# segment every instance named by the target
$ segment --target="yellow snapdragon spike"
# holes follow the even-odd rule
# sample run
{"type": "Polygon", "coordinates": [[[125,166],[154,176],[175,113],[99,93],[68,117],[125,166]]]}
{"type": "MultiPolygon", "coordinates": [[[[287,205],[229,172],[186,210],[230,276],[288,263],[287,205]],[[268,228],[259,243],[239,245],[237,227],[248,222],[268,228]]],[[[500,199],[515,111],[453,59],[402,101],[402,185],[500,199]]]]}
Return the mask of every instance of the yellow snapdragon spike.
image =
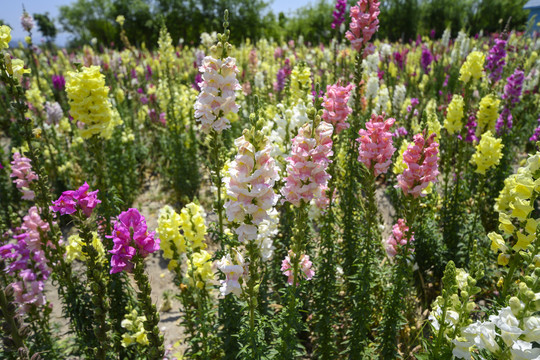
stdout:
{"type": "Polygon", "coordinates": [[[5,25],[1,25],[0,28],[0,50],[6,49],[9,48],[9,43],[12,39],[11,34],[11,29],[9,26],[5,25]]]}
{"type": "MultiPolygon", "coordinates": [[[[167,205],[161,209],[159,214],[157,231],[158,235],[161,240],[160,247],[163,252],[163,256],[167,259],[173,259],[174,255],[172,244],[176,247],[176,251],[180,254],[186,252],[186,246],[184,236],[180,234],[180,229],[182,222],[179,214],[175,212],[173,208],[167,205]]],[[[170,261],[169,266],[173,266],[170,261]]]]}
{"type": "Polygon", "coordinates": [[[83,67],[81,71],[67,73],[66,90],[70,103],[71,108],[70,113],[74,120],[84,123],[87,126],[81,132],[82,138],[88,138],[94,135],[98,135],[106,139],[110,138],[112,134],[112,128],[118,124],[118,120],[113,121],[113,113],[111,104],[108,99],[109,89],[105,84],[105,77],[101,74],[99,66],[92,66],[88,67],[83,67]]]}
{"type": "Polygon", "coordinates": [[[476,147],[476,151],[472,157],[471,162],[477,166],[476,172],[485,175],[486,171],[491,168],[499,164],[500,160],[502,157],[502,149],[504,145],[502,143],[502,139],[497,139],[492,136],[491,131],[487,131],[487,132],[483,134],[479,143],[476,147]]]}
{"type": "Polygon", "coordinates": [[[447,110],[447,114],[444,123],[444,127],[447,129],[448,133],[452,135],[460,132],[463,126],[462,118],[463,120],[464,102],[462,95],[454,95],[449,105],[447,110]]]}
{"type": "Polygon", "coordinates": [[[477,80],[481,78],[483,73],[483,67],[485,58],[484,54],[478,51],[473,51],[468,55],[466,60],[462,66],[460,70],[460,75],[459,80],[465,83],[469,82],[471,78],[477,80]]]}
{"type": "Polygon", "coordinates": [[[500,100],[493,95],[489,94],[481,99],[478,112],[477,113],[477,120],[478,124],[477,129],[477,135],[487,131],[495,132],[496,121],[499,115],[498,110],[500,104],[500,100]]]}

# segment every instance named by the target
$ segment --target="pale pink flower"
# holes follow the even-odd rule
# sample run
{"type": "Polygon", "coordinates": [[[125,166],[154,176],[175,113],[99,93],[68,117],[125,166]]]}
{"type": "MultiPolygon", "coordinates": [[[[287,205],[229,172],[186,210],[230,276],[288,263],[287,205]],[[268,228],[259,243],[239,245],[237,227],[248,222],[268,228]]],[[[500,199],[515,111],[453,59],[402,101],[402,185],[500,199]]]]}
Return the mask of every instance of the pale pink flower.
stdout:
{"type": "Polygon", "coordinates": [[[19,152],[13,154],[13,160],[11,163],[12,167],[11,168],[12,172],[10,176],[17,178],[13,182],[15,183],[17,188],[23,193],[22,199],[27,200],[32,200],[35,198],[35,194],[29,187],[31,182],[39,178],[32,169],[31,160],[25,157],[21,156],[19,152]]]}
{"type": "Polygon", "coordinates": [[[396,119],[392,118],[384,119],[384,115],[379,115],[373,114],[370,121],[366,122],[366,130],[363,129],[359,130],[360,138],[356,139],[360,143],[358,161],[362,162],[368,169],[372,169],[375,177],[381,174],[386,173],[391,163],[391,158],[395,151],[392,138],[393,134],[389,131],[396,119]]]}
{"type": "Polygon", "coordinates": [[[403,161],[408,167],[397,178],[399,184],[395,187],[400,187],[405,195],[411,194],[414,198],[426,195],[422,192],[431,183],[436,182],[439,173],[438,168],[438,150],[439,144],[434,141],[435,134],[433,134],[425,141],[422,134],[416,134],[413,139],[413,143],[410,144],[403,155],[403,161]]]}
{"type": "Polygon", "coordinates": [[[207,56],[203,60],[199,70],[202,74],[203,81],[197,84],[202,89],[194,106],[195,110],[195,117],[201,124],[201,128],[203,132],[207,133],[213,130],[220,132],[230,127],[230,123],[227,117],[231,112],[235,113],[239,111],[239,106],[236,102],[236,91],[243,89],[236,78],[236,75],[239,71],[236,65],[236,59],[229,57],[222,60],[207,56]]]}
{"type": "MultiPolygon", "coordinates": [[[[386,242],[386,248],[387,254],[391,257],[395,256],[398,252],[400,248],[414,241],[414,233],[408,234],[409,228],[406,224],[405,219],[399,219],[397,223],[393,227],[392,233],[389,237],[386,242]],[[410,235],[410,241],[407,236],[410,235]]],[[[409,247],[410,252],[414,250],[413,248],[409,247]]]]}
{"type": "MultiPolygon", "coordinates": [[[[311,280],[315,274],[314,270],[312,268],[312,263],[308,255],[302,254],[299,259],[299,271],[297,275],[297,281],[296,285],[299,286],[299,281],[302,277],[307,280],[311,280]]],[[[290,249],[287,255],[282,262],[281,270],[286,277],[287,275],[287,283],[292,286],[294,279],[293,264],[293,260],[296,255],[290,249]]]]}
{"type": "Polygon", "coordinates": [[[240,280],[247,281],[248,276],[247,269],[248,264],[244,260],[241,254],[237,250],[236,253],[235,260],[232,259],[229,253],[216,263],[218,268],[226,277],[224,280],[220,280],[221,285],[220,290],[221,295],[225,296],[231,293],[240,296],[242,292],[242,288],[240,280]]]}
{"type": "Polygon", "coordinates": [[[349,128],[350,125],[346,121],[348,116],[352,111],[348,104],[350,93],[354,86],[351,84],[345,87],[336,84],[327,86],[327,91],[324,97],[324,101],[322,105],[325,109],[322,116],[325,121],[334,125],[336,134],[338,134],[343,130],[349,128]]]}
{"type": "Polygon", "coordinates": [[[278,168],[270,154],[272,148],[264,141],[259,145],[263,149],[257,150],[243,135],[234,141],[238,149],[238,153],[229,168],[229,176],[224,181],[229,199],[224,205],[229,222],[240,224],[236,229],[239,241],[256,240],[258,233],[257,226],[264,220],[270,220],[270,213],[279,198],[273,189],[276,182],[279,178],[278,168]]]}
{"type": "Polygon", "coordinates": [[[332,139],[333,126],[323,121],[319,125],[315,130],[313,139],[312,136],[312,129],[310,124],[306,124],[299,129],[299,133],[292,141],[291,155],[286,159],[288,163],[287,168],[287,176],[285,179],[285,185],[282,189],[281,192],[285,199],[296,206],[300,206],[302,200],[306,203],[310,202],[316,194],[327,187],[327,183],[331,176],[327,172],[328,165],[331,161],[330,158],[333,154],[332,147],[333,144],[332,139]]]}
{"type": "Polygon", "coordinates": [[[350,41],[352,46],[356,51],[360,51],[364,45],[366,45],[370,40],[379,27],[379,23],[378,16],[380,12],[379,8],[380,4],[378,0],[359,0],[357,5],[350,8],[350,16],[351,18],[350,29],[345,36],[350,41]]]}

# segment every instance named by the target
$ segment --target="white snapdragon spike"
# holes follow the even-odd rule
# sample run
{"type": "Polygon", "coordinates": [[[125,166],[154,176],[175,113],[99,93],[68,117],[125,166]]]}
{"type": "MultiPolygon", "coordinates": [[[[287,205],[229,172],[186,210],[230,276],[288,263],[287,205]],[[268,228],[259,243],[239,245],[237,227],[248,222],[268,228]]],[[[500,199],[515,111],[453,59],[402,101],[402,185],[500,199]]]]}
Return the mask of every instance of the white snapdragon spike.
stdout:
{"type": "MultiPolygon", "coordinates": [[[[307,108],[303,101],[301,100],[291,109],[286,109],[282,103],[277,105],[279,112],[275,116],[272,123],[270,122],[270,130],[266,129],[262,129],[265,133],[269,134],[268,138],[270,143],[273,144],[272,149],[271,156],[275,158],[279,156],[285,156],[286,149],[283,146],[291,140],[296,134],[299,128],[309,121],[307,114],[307,108]]],[[[282,168],[283,170],[282,164],[278,164],[282,168]]]]}
{"type": "Polygon", "coordinates": [[[254,81],[254,86],[259,89],[264,89],[265,85],[265,80],[264,73],[260,71],[259,71],[255,74],[254,81]]]}
{"type": "Polygon", "coordinates": [[[378,70],[380,60],[379,58],[379,54],[378,52],[374,52],[373,54],[368,55],[366,59],[362,60],[362,65],[364,72],[370,75],[377,74],[379,69],[378,70]]]}
{"type": "Polygon", "coordinates": [[[272,258],[275,247],[273,243],[273,238],[277,235],[278,231],[279,218],[279,214],[274,207],[269,213],[269,219],[266,219],[261,222],[258,227],[258,236],[257,240],[258,242],[262,260],[267,261],[272,258]]]}
{"type": "MultiPolygon", "coordinates": [[[[438,306],[431,312],[428,318],[432,325],[437,332],[440,328],[439,318],[442,320],[442,309],[438,306]]],[[[447,310],[446,315],[445,322],[448,329],[454,329],[459,320],[459,314],[455,311],[451,310],[447,310]]]]}
{"type": "Polygon", "coordinates": [[[195,105],[195,117],[201,124],[201,130],[208,134],[212,129],[219,132],[230,127],[230,123],[227,118],[228,114],[238,112],[239,106],[236,102],[236,91],[241,90],[241,86],[235,76],[239,71],[236,65],[236,60],[230,56],[223,60],[214,58],[210,56],[206,56],[199,70],[202,74],[203,81],[198,84],[202,91],[198,96],[195,105]]]}
{"type": "Polygon", "coordinates": [[[497,315],[491,315],[488,319],[492,322],[501,330],[501,336],[503,340],[508,346],[512,346],[512,345],[523,333],[519,326],[519,321],[514,315],[510,307],[506,307],[501,309],[497,315]]]}
{"type": "Polygon", "coordinates": [[[526,318],[525,318],[523,322],[524,326],[524,340],[537,342],[540,343],[540,317],[538,316],[531,316],[526,318]]]}
{"type": "Polygon", "coordinates": [[[397,117],[400,113],[402,107],[405,100],[406,94],[406,89],[405,85],[401,84],[395,86],[394,91],[394,96],[392,101],[393,111],[393,115],[397,117]]]}
{"type": "Polygon", "coordinates": [[[373,100],[377,96],[379,88],[379,80],[378,76],[375,74],[369,77],[367,82],[366,91],[365,95],[368,100],[373,100]]]}
{"type": "Polygon", "coordinates": [[[381,54],[384,58],[389,59],[391,58],[392,54],[392,48],[391,44],[385,43],[384,42],[381,46],[381,54]]]}
{"type": "Polygon", "coordinates": [[[444,32],[443,33],[441,40],[441,44],[446,48],[448,48],[451,34],[450,28],[446,28],[444,32]]]}
{"type": "Polygon", "coordinates": [[[462,268],[458,268],[457,270],[456,268],[456,279],[458,286],[459,289],[462,290],[467,286],[469,274],[463,269],[462,268]]]}
{"type": "Polygon", "coordinates": [[[240,253],[236,250],[234,262],[229,253],[216,263],[218,268],[226,277],[224,280],[220,280],[221,285],[220,290],[221,295],[225,296],[231,293],[240,296],[242,292],[242,288],[240,282],[242,278],[244,282],[248,280],[248,275],[246,270],[248,264],[245,263],[244,259],[240,253]]]}
{"type": "Polygon", "coordinates": [[[540,360],[540,348],[533,348],[531,343],[520,340],[515,341],[510,350],[512,360],[540,360]]]}
{"type": "Polygon", "coordinates": [[[383,112],[388,112],[388,104],[390,100],[388,88],[384,85],[379,89],[378,94],[374,108],[372,111],[373,114],[379,114],[383,112]]]}
{"type": "Polygon", "coordinates": [[[480,322],[476,322],[466,327],[462,330],[462,334],[467,340],[471,342],[479,349],[486,349],[493,353],[497,352],[500,348],[496,341],[497,333],[495,329],[495,324],[489,321],[485,322],[480,322]]]}
{"type": "Polygon", "coordinates": [[[470,351],[473,344],[473,343],[464,338],[453,339],[452,342],[454,345],[452,352],[453,356],[458,359],[464,359],[469,360],[471,359],[471,355],[470,351]]]}
{"type": "Polygon", "coordinates": [[[229,170],[229,177],[224,179],[229,200],[224,204],[228,221],[239,225],[235,230],[241,242],[258,239],[258,227],[262,221],[270,219],[270,214],[278,200],[278,196],[273,190],[275,183],[279,178],[278,171],[279,170],[270,154],[271,146],[266,143],[263,149],[258,151],[243,135],[234,141],[238,149],[238,153],[235,159],[231,164],[229,170]]]}

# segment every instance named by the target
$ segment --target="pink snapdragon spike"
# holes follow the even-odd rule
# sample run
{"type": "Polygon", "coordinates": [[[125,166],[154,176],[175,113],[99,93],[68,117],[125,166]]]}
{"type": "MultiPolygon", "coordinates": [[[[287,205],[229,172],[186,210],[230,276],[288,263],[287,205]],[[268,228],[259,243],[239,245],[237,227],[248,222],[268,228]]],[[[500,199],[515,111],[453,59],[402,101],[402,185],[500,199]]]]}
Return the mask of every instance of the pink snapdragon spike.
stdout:
{"type": "Polygon", "coordinates": [[[346,121],[348,116],[352,111],[348,104],[350,93],[354,86],[350,84],[345,87],[336,84],[334,85],[328,85],[326,94],[324,96],[324,100],[322,106],[325,108],[322,116],[323,120],[332,124],[335,128],[336,135],[338,134],[343,130],[349,128],[350,124],[346,121]]]}
{"type": "Polygon", "coordinates": [[[361,51],[363,47],[368,45],[367,44],[379,27],[379,22],[378,17],[380,13],[379,7],[380,5],[379,1],[375,0],[362,0],[357,2],[357,5],[350,8],[350,16],[351,18],[350,29],[345,36],[350,41],[353,48],[357,51],[361,51]]]}
{"type": "Polygon", "coordinates": [[[109,252],[114,255],[111,258],[111,274],[120,272],[124,270],[130,272],[134,265],[131,261],[133,257],[136,253],[143,258],[149,254],[159,250],[160,239],[155,237],[155,232],[148,232],[146,222],[144,217],[136,208],[131,208],[126,211],[121,213],[114,225],[114,229],[112,235],[106,237],[113,239],[113,249],[109,252]]]}
{"type": "MultiPolygon", "coordinates": [[[[399,219],[397,223],[393,225],[392,233],[389,237],[386,242],[386,249],[387,253],[390,257],[394,257],[398,252],[401,248],[414,241],[414,233],[410,233],[410,240],[407,236],[409,229],[404,219],[399,219]]],[[[409,247],[410,252],[414,250],[413,248],[409,247]]]]}
{"type": "Polygon", "coordinates": [[[64,191],[58,200],[51,202],[54,204],[50,207],[52,211],[60,213],[60,215],[73,214],[80,208],[86,217],[90,217],[94,208],[101,202],[97,197],[98,190],[88,192],[90,186],[85,182],[79,189],[75,190],[64,191]]]}
{"type": "Polygon", "coordinates": [[[234,141],[238,149],[238,153],[229,168],[229,176],[224,181],[229,199],[224,205],[229,222],[242,224],[235,229],[240,242],[257,239],[257,227],[263,220],[270,220],[270,212],[279,199],[273,189],[276,182],[279,178],[278,168],[270,154],[272,148],[269,144],[265,144],[264,148],[258,151],[243,135],[234,141]],[[245,223],[249,217],[251,223],[245,223]]]}
{"type": "Polygon", "coordinates": [[[14,277],[15,281],[11,285],[14,291],[15,301],[21,306],[19,310],[21,313],[25,313],[35,306],[42,306],[46,304],[46,300],[44,292],[44,285],[50,275],[51,271],[47,264],[42,247],[44,240],[40,238],[40,231],[45,234],[50,227],[39,216],[38,208],[32,207],[29,211],[28,215],[23,218],[23,223],[20,230],[20,234],[13,236],[17,243],[8,243],[0,247],[0,257],[6,264],[5,270],[9,275],[14,277]]]}
{"type": "Polygon", "coordinates": [[[403,160],[407,167],[397,178],[399,184],[395,187],[400,187],[405,195],[411,195],[415,198],[426,195],[422,192],[431,183],[436,182],[439,173],[438,168],[438,151],[439,144],[434,141],[435,134],[432,134],[425,142],[423,134],[416,134],[413,139],[413,143],[409,145],[403,156],[403,160]]]}
{"type": "Polygon", "coordinates": [[[203,60],[202,64],[199,70],[202,74],[203,81],[197,85],[201,88],[201,92],[198,96],[195,105],[195,117],[201,124],[201,130],[208,134],[212,129],[219,133],[231,126],[227,116],[230,112],[237,113],[240,107],[236,102],[236,91],[243,89],[236,78],[236,75],[239,71],[236,65],[236,59],[229,57],[225,59],[215,59],[210,56],[206,56],[203,60]]]}
{"type": "Polygon", "coordinates": [[[388,132],[395,122],[395,118],[384,119],[384,114],[380,115],[372,114],[370,121],[366,122],[366,130],[362,129],[358,131],[361,138],[355,139],[360,143],[358,161],[362,162],[368,169],[372,170],[375,177],[381,174],[386,173],[391,163],[391,158],[396,149],[393,146],[393,133],[388,132]]]}
{"type": "Polygon", "coordinates": [[[27,200],[33,200],[35,197],[35,193],[29,187],[31,182],[38,179],[38,177],[32,169],[31,160],[23,156],[18,152],[13,154],[13,160],[11,163],[12,167],[11,168],[12,172],[9,177],[17,178],[13,180],[13,181],[18,189],[23,193],[22,199],[27,200]]]}
{"type": "Polygon", "coordinates": [[[285,179],[285,186],[280,190],[285,199],[295,206],[300,206],[302,202],[308,203],[326,187],[330,176],[327,172],[327,168],[331,161],[330,158],[333,154],[332,147],[333,143],[331,138],[333,130],[333,126],[323,121],[319,125],[315,130],[315,136],[312,138],[311,124],[306,124],[300,128],[298,134],[292,141],[291,155],[287,159],[287,176],[285,179]]]}
{"type": "MultiPolygon", "coordinates": [[[[308,255],[302,254],[299,259],[299,270],[296,286],[300,285],[299,284],[299,279],[303,278],[307,280],[311,280],[314,277],[315,273],[312,267],[312,263],[308,255]]],[[[294,279],[294,273],[293,269],[292,260],[295,255],[290,249],[287,256],[283,259],[281,267],[281,270],[286,277],[287,275],[287,283],[292,286],[294,279]]]]}

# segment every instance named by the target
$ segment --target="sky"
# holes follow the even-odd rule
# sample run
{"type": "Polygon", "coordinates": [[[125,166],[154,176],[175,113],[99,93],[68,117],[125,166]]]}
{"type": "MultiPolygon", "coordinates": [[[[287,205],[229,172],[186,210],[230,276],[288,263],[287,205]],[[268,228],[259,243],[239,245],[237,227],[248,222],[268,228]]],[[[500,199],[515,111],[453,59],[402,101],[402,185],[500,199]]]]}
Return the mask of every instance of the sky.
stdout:
{"type": "MultiPolygon", "coordinates": [[[[58,16],[58,7],[64,5],[70,4],[73,0],[0,0],[0,5],[4,5],[0,14],[0,18],[12,27],[12,40],[22,40],[26,35],[20,24],[20,17],[22,13],[23,3],[29,14],[49,12],[50,15],[55,18],[58,16]]],[[[276,13],[282,12],[287,13],[315,1],[316,0],[273,0],[273,4],[270,5],[271,9],[276,13]]],[[[63,46],[69,37],[69,34],[64,33],[60,33],[57,37],[57,43],[63,46]]],[[[39,43],[42,39],[41,35],[36,28],[33,32],[33,38],[35,43],[39,43]]],[[[59,26],[58,21],[54,22],[59,26]]]]}

